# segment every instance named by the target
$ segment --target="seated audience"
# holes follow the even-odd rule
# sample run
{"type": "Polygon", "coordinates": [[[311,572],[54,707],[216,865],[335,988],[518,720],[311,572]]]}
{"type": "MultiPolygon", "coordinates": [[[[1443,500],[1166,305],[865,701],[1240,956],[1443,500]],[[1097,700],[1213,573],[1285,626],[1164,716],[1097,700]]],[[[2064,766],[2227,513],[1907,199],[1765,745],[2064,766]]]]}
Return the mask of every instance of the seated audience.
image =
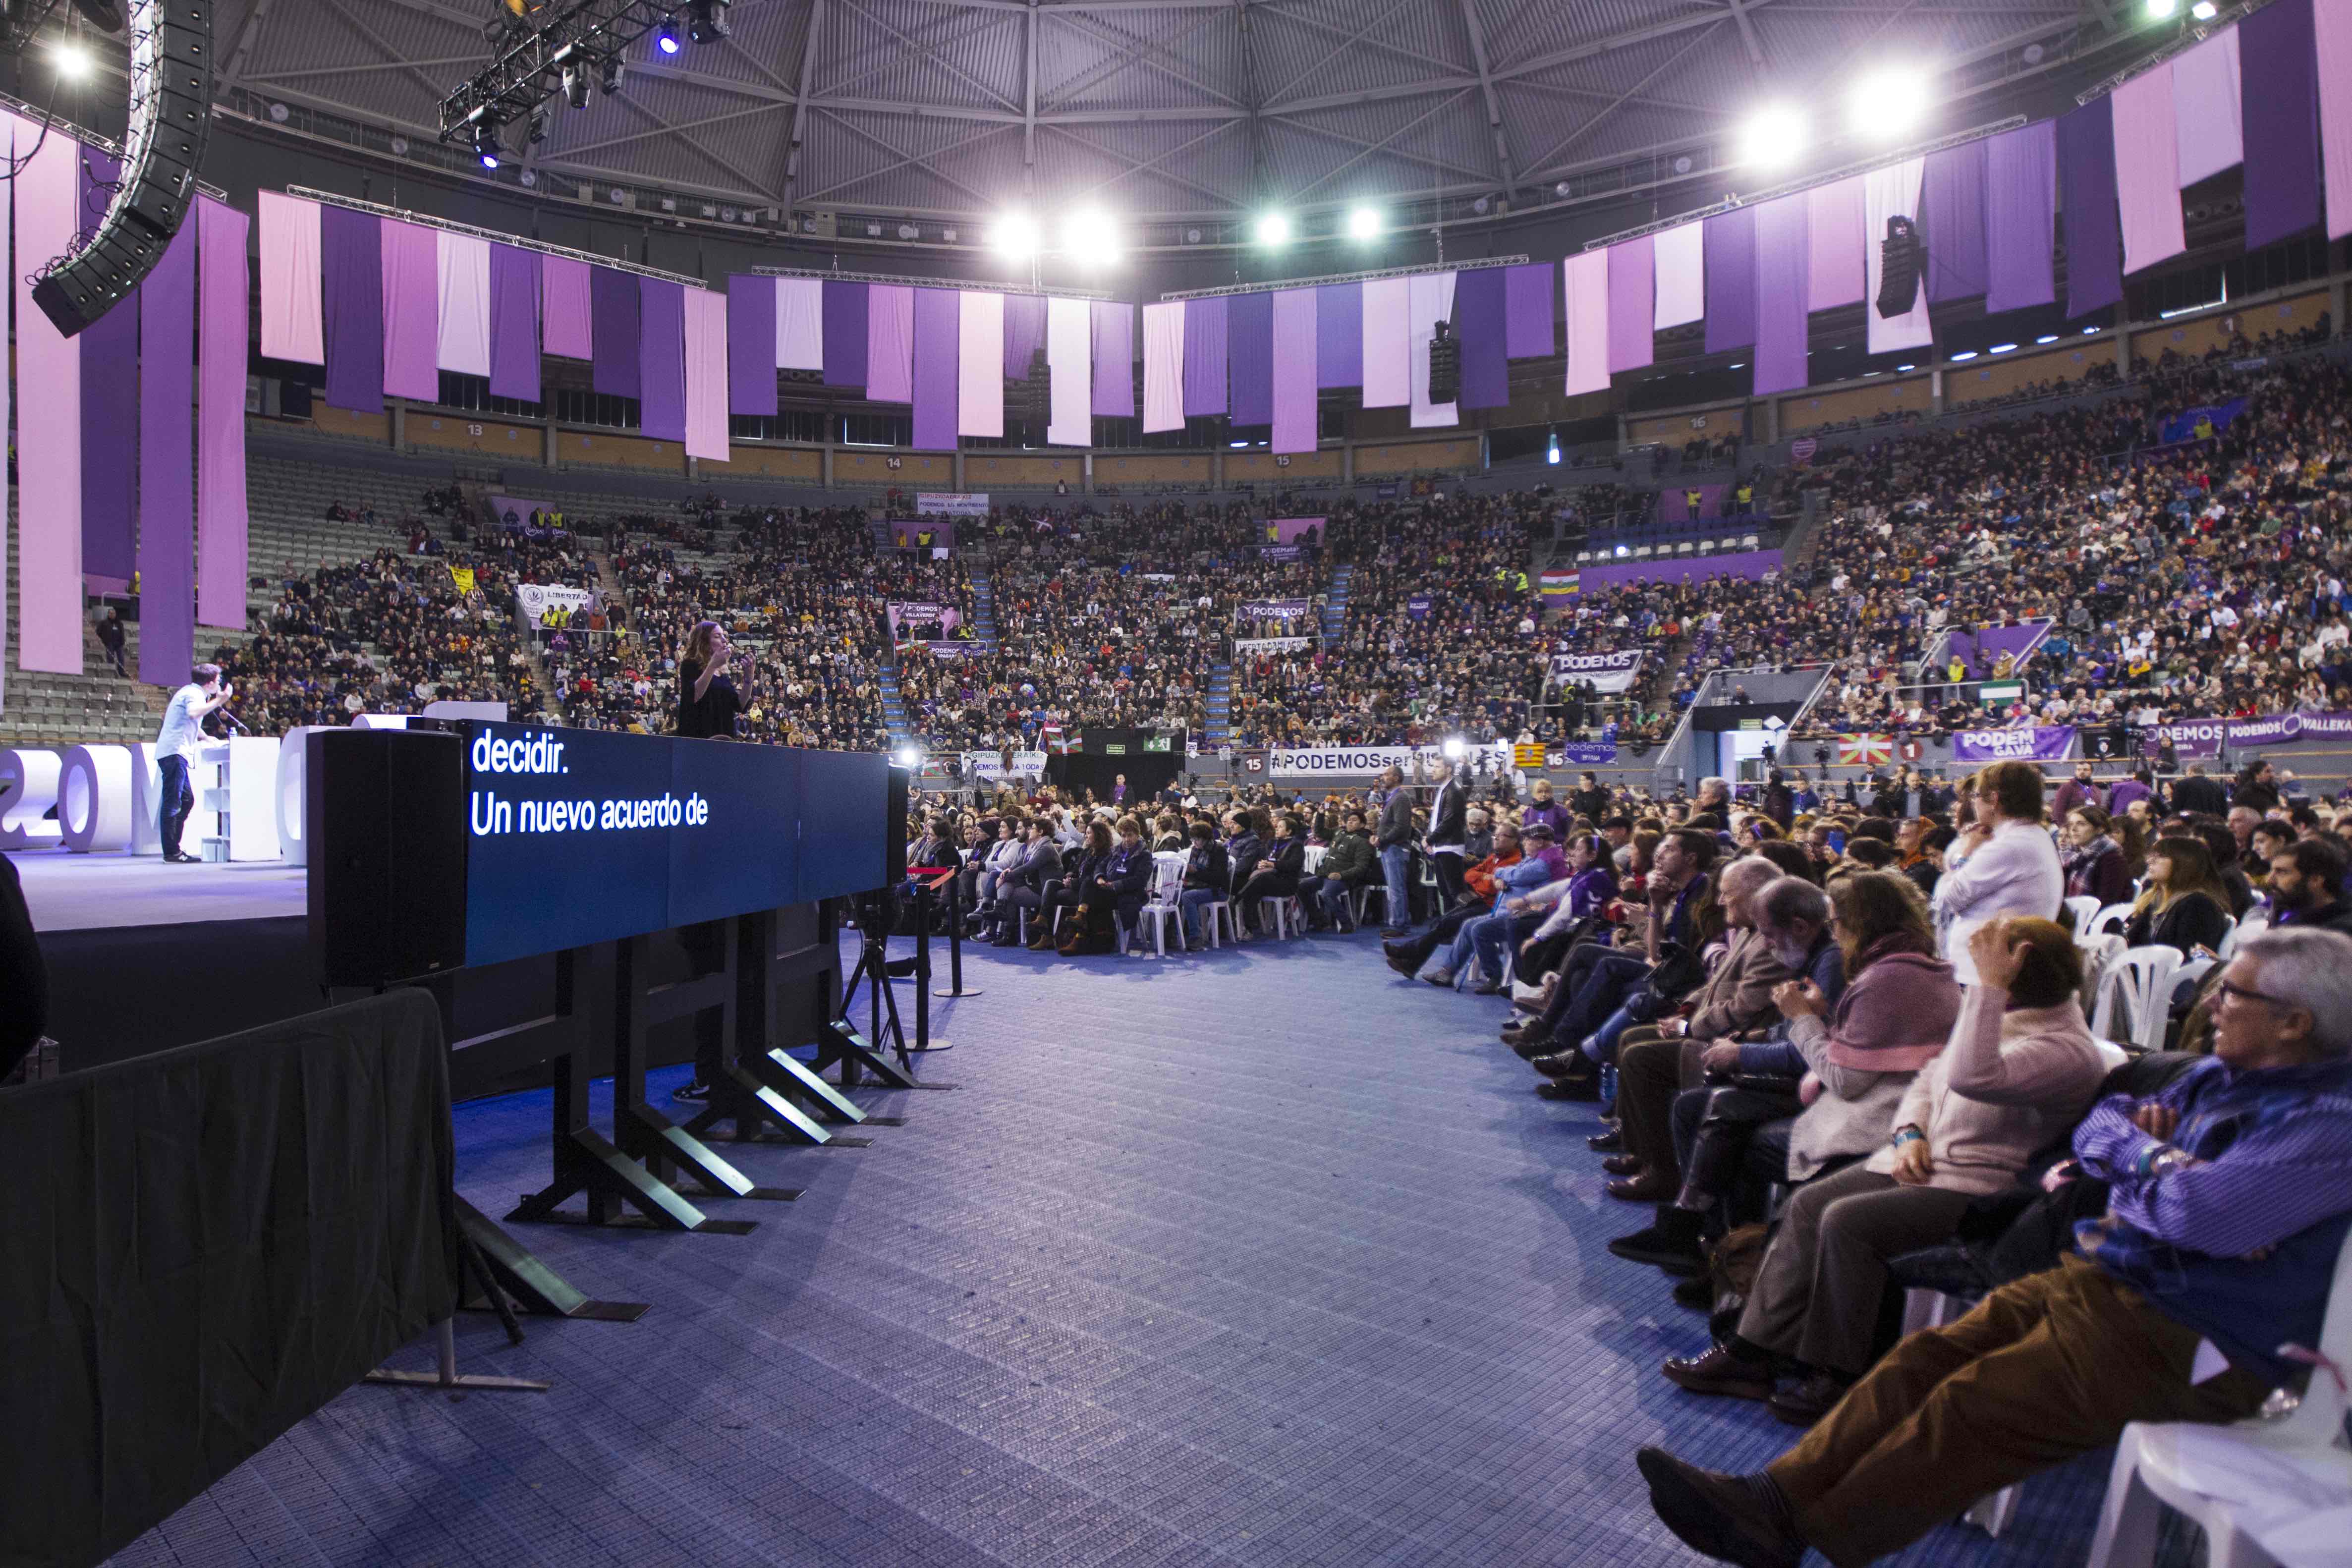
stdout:
{"type": "Polygon", "coordinates": [[[2196,837],[2183,835],[2160,837],[2149,853],[2146,884],[2122,932],[2128,946],[2166,945],[2175,948],[2186,958],[2215,955],[2229,931],[2228,896],[2204,843],[2196,837]]]}

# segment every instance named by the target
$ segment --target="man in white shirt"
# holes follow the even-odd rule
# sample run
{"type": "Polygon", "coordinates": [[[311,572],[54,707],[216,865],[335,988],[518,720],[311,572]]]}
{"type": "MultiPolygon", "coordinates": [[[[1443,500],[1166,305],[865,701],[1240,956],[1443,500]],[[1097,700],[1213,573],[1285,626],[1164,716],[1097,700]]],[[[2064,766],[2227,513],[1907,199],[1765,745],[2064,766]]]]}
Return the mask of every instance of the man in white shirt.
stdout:
{"type": "Polygon", "coordinates": [[[180,836],[194,800],[188,775],[196,750],[203,742],[202,721],[230,700],[234,689],[221,680],[221,668],[213,663],[194,666],[192,682],[178,689],[168,702],[156,743],[162,801],[160,829],[163,861],[170,863],[195,863],[198,858],[182,852],[180,836]]]}

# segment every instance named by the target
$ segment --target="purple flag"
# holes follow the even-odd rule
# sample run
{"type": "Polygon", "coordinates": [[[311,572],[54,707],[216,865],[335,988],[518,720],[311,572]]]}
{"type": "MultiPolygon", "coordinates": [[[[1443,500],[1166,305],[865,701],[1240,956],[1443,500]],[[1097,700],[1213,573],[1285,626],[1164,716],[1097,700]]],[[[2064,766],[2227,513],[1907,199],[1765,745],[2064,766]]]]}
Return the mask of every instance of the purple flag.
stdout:
{"type": "Polygon", "coordinates": [[[776,315],[777,293],[775,278],[754,275],[733,275],[730,277],[727,301],[730,413],[748,416],[773,416],[777,412],[778,363],[776,315]]]}
{"type": "Polygon", "coordinates": [[[685,310],[683,284],[640,276],[633,279],[640,286],[640,327],[641,433],[651,439],[684,441],[686,437],[685,310]]]}
{"type": "Polygon", "coordinates": [[[1654,249],[1648,235],[1608,247],[1609,346],[1608,366],[1612,374],[1646,367],[1654,363],[1654,249]]]}
{"type": "Polygon", "coordinates": [[[1453,317],[1460,347],[1459,406],[1463,408],[1505,407],[1509,400],[1507,309],[1507,268],[1489,268],[1464,270],[1457,275],[1453,317]]]}
{"type": "Polygon", "coordinates": [[[248,564],[248,500],[245,450],[245,397],[251,336],[251,284],[247,262],[248,218],[229,205],[202,196],[197,200],[200,350],[197,410],[199,452],[197,623],[242,630],[246,626],[248,564]]]}
{"type": "Polygon", "coordinates": [[[1278,453],[1312,452],[1318,446],[1318,302],[1313,289],[1286,289],[1272,296],[1272,330],[1271,449],[1278,453]]]}
{"type": "Polygon", "coordinates": [[[2063,222],[2067,260],[2068,315],[2077,319],[2122,300],[2122,259],[2111,100],[2103,96],[2060,117],[2056,122],[2056,149],[2062,181],[2063,222]]]}
{"type": "Polygon", "coordinates": [[[1091,382],[1091,413],[1097,416],[1130,417],[1135,415],[1134,339],[1135,306],[1124,301],[1095,301],[1091,303],[1092,348],[1091,382]]]}
{"type": "Polygon", "coordinates": [[[2054,300],[2055,121],[2042,121],[1987,139],[1985,191],[1987,276],[1986,310],[1990,313],[2052,303],[2054,300]]]}
{"type": "Polygon", "coordinates": [[[2243,16],[2239,23],[2244,172],[2245,246],[2250,251],[2301,232],[2320,222],[2318,142],[2319,102],[2313,0],[2274,0],[2272,4],[2243,16]]]}
{"type": "Polygon", "coordinates": [[[1755,208],[1741,207],[1704,219],[1705,352],[1717,354],[1748,345],[1757,341],[1755,208]]]}
{"type": "Polygon", "coordinates": [[[137,563],[141,582],[140,681],[173,688],[188,681],[194,658],[194,476],[193,416],[197,225],[185,223],[139,289],[142,370],[139,381],[139,532],[137,563]]]}
{"type": "Polygon", "coordinates": [[[1184,317],[1183,413],[1188,417],[1225,414],[1229,407],[1227,364],[1229,295],[1187,300],[1184,317]]]}
{"type": "Polygon", "coordinates": [[[1004,378],[1009,381],[1027,381],[1035,352],[1044,346],[1046,317],[1046,297],[1034,294],[1008,294],[1003,297],[1004,378]]]}
{"type": "MultiPolygon", "coordinates": [[[[920,288],[914,294],[912,443],[918,448],[953,449],[957,445],[960,397],[961,312],[955,290],[920,288]]],[[[833,284],[828,283],[826,317],[830,344],[833,284]]],[[[864,286],[859,284],[859,317],[864,316],[864,286]]],[[[828,379],[834,360],[827,352],[828,379]]]]}
{"type": "Polygon", "coordinates": [[[1808,377],[1810,210],[1805,194],[1801,192],[1755,207],[1755,350],[1753,391],[1758,396],[1805,386],[1808,377]]]}
{"type": "Polygon", "coordinates": [[[593,390],[601,395],[637,399],[641,395],[641,297],[638,276],[604,267],[594,267],[590,275],[593,348],[592,377],[593,390]]]}
{"type": "Polygon", "coordinates": [[[1556,352],[1554,268],[1551,264],[1538,262],[1506,268],[1506,353],[1508,358],[1546,357],[1556,352]]]}
{"type": "Polygon", "coordinates": [[[867,380],[867,356],[869,331],[867,285],[861,282],[841,282],[826,279],[822,290],[823,384],[829,387],[864,387],[867,380]]]}
{"type": "Polygon", "coordinates": [[[1927,297],[1932,304],[1982,295],[1987,289],[1985,186],[1987,169],[1987,144],[1981,139],[1928,154],[1925,159],[1920,221],[1928,261],[1927,297]]]}
{"type": "Polygon", "coordinates": [[[1319,285],[1317,291],[1318,315],[1317,340],[1318,389],[1360,387],[1362,381],[1362,322],[1363,291],[1361,283],[1319,285]]]}
{"type": "Polygon", "coordinates": [[[1272,293],[1259,292],[1228,297],[1227,368],[1231,390],[1230,424],[1239,426],[1272,424],[1272,293]]]}
{"type": "Polygon", "coordinates": [[[493,244],[490,255],[490,325],[491,329],[489,389],[491,395],[535,404],[541,400],[540,324],[541,303],[541,253],[515,247],[493,244]]]}
{"type": "MultiPolygon", "coordinates": [[[[117,592],[128,589],[135,565],[134,471],[122,458],[135,439],[138,417],[139,297],[135,291],[80,334],[82,568],[86,586],[117,592]]],[[[95,148],[85,148],[81,158],[84,210],[102,210],[102,192],[120,179],[119,163],[95,148]]]]}
{"type": "Polygon", "coordinates": [[[1958,731],[1952,736],[1952,757],[1957,762],[1992,762],[2012,760],[2044,762],[2063,760],[2072,752],[2076,733],[2074,725],[1958,731]]]}
{"type": "Polygon", "coordinates": [[[438,281],[436,231],[421,225],[389,220],[381,224],[384,379],[383,393],[417,402],[436,403],[439,397],[437,360],[438,281]]]}
{"type": "Polygon", "coordinates": [[[324,203],[320,207],[325,370],[324,400],[331,405],[356,412],[374,414],[383,412],[384,318],[383,305],[381,222],[377,216],[324,203]]]}

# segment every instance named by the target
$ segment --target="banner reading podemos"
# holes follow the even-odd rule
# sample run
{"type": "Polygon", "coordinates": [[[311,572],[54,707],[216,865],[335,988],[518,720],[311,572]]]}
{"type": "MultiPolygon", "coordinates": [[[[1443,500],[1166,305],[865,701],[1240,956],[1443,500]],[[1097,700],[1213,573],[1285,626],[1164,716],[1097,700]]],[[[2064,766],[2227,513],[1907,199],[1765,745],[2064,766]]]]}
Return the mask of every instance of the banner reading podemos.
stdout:
{"type": "Polygon", "coordinates": [[[1589,684],[1599,693],[1619,693],[1632,688],[1644,658],[1644,650],[1631,649],[1601,654],[1554,654],[1551,659],[1551,675],[1556,684],[1589,684]]]}
{"type": "Polygon", "coordinates": [[[1991,762],[2015,760],[2043,762],[2064,760],[2073,752],[2076,731],[2073,725],[1958,731],[1953,734],[1953,759],[1957,762],[1991,762]]]}
{"type": "MultiPolygon", "coordinates": [[[[1420,747],[1390,746],[1276,749],[1268,752],[1268,773],[1275,777],[1301,777],[1377,774],[1391,765],[1402,769],[1409,783],[1423,778],[1432,763],[1444,760],[1441,746],[1427,745],[1420,747]]],[[[1459,763],[1491,775],[1510,768],[1510,746],[1499,742],[1467,748],[1459,763]]]]}
{"type": "Polygon", "coordinates": [[[915,642],[939,643],[949,640],[961,624],[961,612],[953,607],[927,602],[890,602],[885,608],[893,643],[901,646],[915,642]]]}

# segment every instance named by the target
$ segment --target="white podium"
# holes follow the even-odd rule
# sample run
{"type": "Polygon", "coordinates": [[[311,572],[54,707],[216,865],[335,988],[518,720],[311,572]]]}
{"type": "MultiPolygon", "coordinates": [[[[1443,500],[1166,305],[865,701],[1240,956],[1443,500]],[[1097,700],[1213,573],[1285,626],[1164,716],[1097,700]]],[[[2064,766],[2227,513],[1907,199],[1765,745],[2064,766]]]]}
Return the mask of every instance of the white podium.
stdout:
{"type": "Polygon", "coordinates": [[[202,858],[210,861],[272,861],[281,858],[278,822],[278,766],[280,738],[237,736],[205,744],[198,752],[194,784],[198,812],[217,816],[217,822],[199,838],[202,858]]]}

